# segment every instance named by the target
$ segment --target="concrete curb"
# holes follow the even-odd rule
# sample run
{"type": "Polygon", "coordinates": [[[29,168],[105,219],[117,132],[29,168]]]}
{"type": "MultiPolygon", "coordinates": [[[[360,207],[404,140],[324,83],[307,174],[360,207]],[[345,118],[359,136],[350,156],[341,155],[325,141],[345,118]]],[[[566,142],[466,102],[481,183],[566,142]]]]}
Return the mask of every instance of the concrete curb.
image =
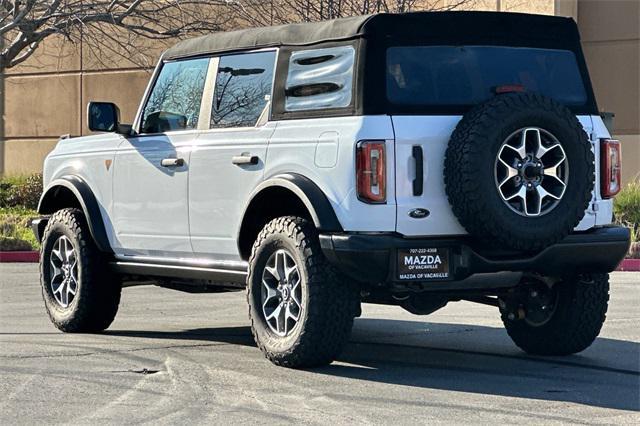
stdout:
{"type": "Polygon", "coordinates": [[[617,271],[619,271],[640,272],[640,259],[624,259],[620,264],[617,269],[617,271]]]}
{"type": "Polygon", "coordinates": [[[39,251],[0,251],[0,263],[17,262],[24,262],[37,263],[39,260],[39,251]]]}

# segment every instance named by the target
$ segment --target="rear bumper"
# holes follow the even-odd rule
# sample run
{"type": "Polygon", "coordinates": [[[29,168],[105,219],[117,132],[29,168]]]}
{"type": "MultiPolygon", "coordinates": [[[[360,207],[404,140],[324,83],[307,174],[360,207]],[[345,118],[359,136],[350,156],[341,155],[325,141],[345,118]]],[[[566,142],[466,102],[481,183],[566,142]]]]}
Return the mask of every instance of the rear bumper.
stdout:
{"type": "Polygon", "coordinates": [[[397,253],[399,249],[434,247],[448,249],[449,253],[449,277],[445,280],[432,280],[428,282],[438,284],[433,288],[483,288],[485,284],[477,283],[479,278],[489,286],[495,285],[504,276],[517,277],[513,272],[530,272],[550,276],[561,276],[574,273],[609,272],[615,269],[628,251],[630,243],[630,231],[625,227],[609,226],[572,234],[560,242],[534,254],[514,252],[488,253],[472,248],[468,241],[459,238],[423,239],[404,238],[395,234],[324,234],[320,236],[321,247],[328,260],[350,277],[358,281],[372,284],[398,282],[397,273],[397,253]]]}

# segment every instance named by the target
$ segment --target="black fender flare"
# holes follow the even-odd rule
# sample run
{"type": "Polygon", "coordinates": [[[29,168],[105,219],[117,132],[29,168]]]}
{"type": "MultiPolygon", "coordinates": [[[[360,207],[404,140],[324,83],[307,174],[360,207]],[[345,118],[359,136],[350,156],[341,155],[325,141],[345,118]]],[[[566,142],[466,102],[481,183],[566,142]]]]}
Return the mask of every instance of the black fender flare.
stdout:
{"type": "Polygon", "coordinates": [[[74,195],[83,211],[89,227],[89,230],[99,250],[108,253],[113,253],[108,239],[103,217],[100,210],[99,204],[89,185],[81,177],[74,175],[65,175],[52,181],[43,192],[38,205],[38,213],[43,214],[52,214],[61,208],[56,202],[57,191],[62,187],[67,189],[74,195]]]}
{"type": "Polygon", "coordinates": [[[247,212],[255,199],[260,193],[269,188],[276,187],[284,188],[290,191],[300,199],[310,214],[316,228],[322,232],[341,232],[343,229],[330,202],[322,190],[310,179],[302,175],[295,173],[286,173],[271,177],[261,183],[253,190],[245,207],[243,212],[241,225],[239,231],[241,233],[247,212]]]}

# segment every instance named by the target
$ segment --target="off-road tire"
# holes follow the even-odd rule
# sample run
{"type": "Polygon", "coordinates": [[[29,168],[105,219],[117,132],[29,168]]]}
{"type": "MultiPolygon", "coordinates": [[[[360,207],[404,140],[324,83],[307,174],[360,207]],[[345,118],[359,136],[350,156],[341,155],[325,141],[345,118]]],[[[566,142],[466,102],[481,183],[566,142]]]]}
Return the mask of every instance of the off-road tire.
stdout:
{"type": "Polygon", "coordinates": [[[495,246],[525,251],[538,251],[559,241],[575,228],[583,217],[590,201],[594,182],[594,157],[589,140],[581,124],[569,109],[547,97],[531,93],[511,93],[497,96],[471,109],[462,119],[454,130],[446,152],[444,174],[447,195],[454,214],[465,229],[478,240],[495,246]],[[519,129],[535,126],[544,129],[556,137],[566,153],[569,169],[569,177],[564,194],[556,207],[547,213],[537,217],[525,217],[511,210],[503,201],[496,187],[494,173],[495,162],[501,145],[512,134],[519,129]]]}
{"type": "Polygon", "coordinates": [[[609,297],[609,274],[592,274],[579,276],[557,283],[554,287],[558,293],[558,298],[555,310],[550,319],[542,325],[536,326],[530,324],[525,320],[508,320],[507,314],[503,312],[501,316],[507,332],[516,345],[529,354],[540,355],[567,355],[581,352],[592,344],[598,335],[605,320],[609,297]]]}
{"type": "Polygon", "coordinates": [[[99,332],[107,329],[114,319],[117,312],[121,293],[121,281],[109,271],[104,256],[97,248],[90,233],[86,219],[81,210],[70,208],[56,211],[50,218],[44,232],[40,254],[40,273],[42,292],[46,310],[52,323],[59,329],[65,332],[99,332]],[[77,293],[67,308],[63,308],[55,299],[50,284],[50,266],[51,251],[54,243],[62,234],[72,242],[78,262],[78,284],[77,293]]]}
{"type": "Polygon", "coordinates": [[[253,246],[249,262],[247,285],[247,296],[252,333],[256,343],[267,359],[277,365],[294,368],[312,367],[329,364],[338,356],[349,339],[358,302],[358,294],[354,286],[329,264],[321,250],[316,229],[309,221],[298,217],[279,217],[269,222],[259,234],[253,246]],[[293,256],[299,269],[303,294],[301,318],[289,335],[282,337],[274,333],[267,324],[261,306],[261,284],[263,271],[270,255],[280,249],[285,249],[293,256]]]}

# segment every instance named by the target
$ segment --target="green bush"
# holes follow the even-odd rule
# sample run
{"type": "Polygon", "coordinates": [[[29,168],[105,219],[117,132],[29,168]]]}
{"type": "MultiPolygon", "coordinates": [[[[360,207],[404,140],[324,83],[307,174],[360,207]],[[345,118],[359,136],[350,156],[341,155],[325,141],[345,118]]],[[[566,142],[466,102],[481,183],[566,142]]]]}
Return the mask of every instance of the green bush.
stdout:
{"type": "Polygon", "coordinates": [[[614,213],[617,223],[629,227],[631,231],[632,245],[630,250],[629,257],[636,258],[640,258],[640,180],[636,180],[626,185],[614,200],[614,213]]]}
{"type": "Polygon", "coordinates": [[[26,241],[17,238],[13,238],[0,236],[0,251],[32,251],[33,249],[32,245],[26,241]]]}
{"type": "Polygon", "coordinates": [[[614,212],[617,220],[622,223],[633,225],[637,228],[640,223],[640,181],[635,181],[626,185],[616,197],[614,201],[614,212]]]}
{"type": "Polygon", "coordinates": [[[31,219],[38,216],[37,211],[20,207],[0,208],[0,251],[33,250],[39,249],[39,243],[35,237],[30,227],[30,223],[31,219]]]}
{"type": "Polygon", "coordinates": [[[39,249],[39,244],[30,227],[30,220],[38,215],[35,210],[42,192],[42,174],[34,174],[27,176],[13,176],[0,178],[0,251],[12,251],[35,250],[39,249]]]}
{"type": "Polygon", "coordinates": [[[0,179],[0,207],[23,207],[29,209],[36,209],[42,190],[42,174],[34,174],[27,176],[21,176],[7,177],[0,179]]]}

